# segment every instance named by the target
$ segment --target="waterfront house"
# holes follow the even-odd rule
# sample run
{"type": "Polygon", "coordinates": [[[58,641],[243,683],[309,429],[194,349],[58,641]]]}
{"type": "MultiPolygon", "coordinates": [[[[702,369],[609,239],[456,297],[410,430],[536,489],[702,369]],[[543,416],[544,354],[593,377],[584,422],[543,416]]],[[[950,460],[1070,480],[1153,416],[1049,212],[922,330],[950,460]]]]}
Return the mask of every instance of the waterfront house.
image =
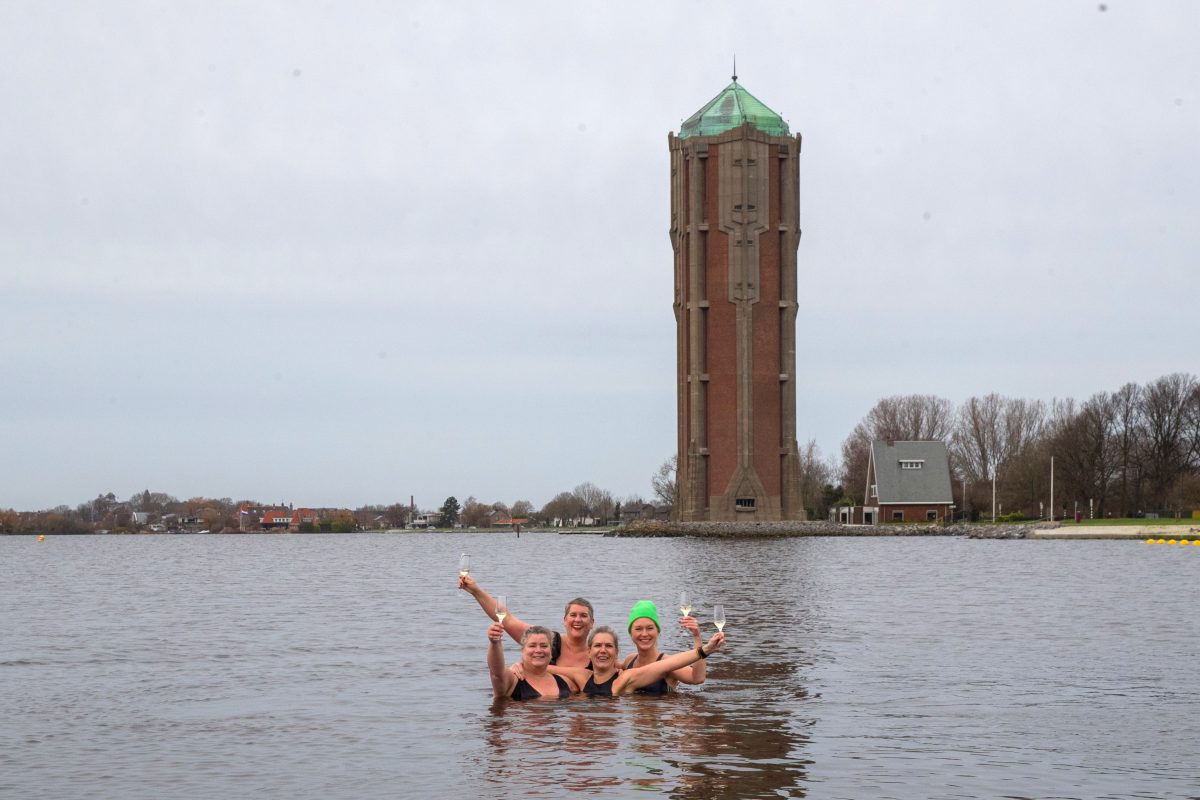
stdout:
{"type": "Polygon", "coordinates": [[[854,509],[854,522],[865,524],[900,522],[943,523],[949,521],[954,507],[950,480],[948,449],[943,441],[891,441],[875,440],[871,447],[862,506],[854,509]]]}

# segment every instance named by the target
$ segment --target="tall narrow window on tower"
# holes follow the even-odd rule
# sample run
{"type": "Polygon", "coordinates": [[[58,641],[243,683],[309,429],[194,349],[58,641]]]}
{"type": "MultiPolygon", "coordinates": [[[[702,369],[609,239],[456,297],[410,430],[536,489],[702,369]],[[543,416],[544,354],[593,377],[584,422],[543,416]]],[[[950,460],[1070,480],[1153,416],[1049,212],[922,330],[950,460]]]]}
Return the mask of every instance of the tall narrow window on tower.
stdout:
{"type": "Polygon", "coordinates": [[[799,242],[799,134],[792,134],[783,118],[744,89],[736,79],[668,137],[672,180],[671,236],[674,250],[675,312],[677,327],[678,487],[673,515],[677,520],[804,520],[799,491],[796,431],[795,329],[797,302],[796,256],[799,242]]]}

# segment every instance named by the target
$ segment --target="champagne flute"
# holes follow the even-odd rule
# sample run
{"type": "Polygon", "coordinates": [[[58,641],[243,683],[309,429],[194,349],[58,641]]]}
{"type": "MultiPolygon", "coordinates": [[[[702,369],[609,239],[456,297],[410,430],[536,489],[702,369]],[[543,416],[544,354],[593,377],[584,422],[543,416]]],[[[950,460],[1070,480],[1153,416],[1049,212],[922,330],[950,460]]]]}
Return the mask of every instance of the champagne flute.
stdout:
{"type": "Polygon", "coordinates": [[[498,622],[503,625],[504,621],[508,614],[507,599],[503,594],[496,597],[496,607],[495,611],[498,622]]]}
{"type": "Polygon", "coordinates": [[[722,632],[726,621],[725,617],[725,613],[723,605],[715,605],[713,613],[713,622],[717,629],[722,632]]]}
{"type": "Polygon", "coordinates": [[[690,615],[693,607],[693,603],[687,591],[681,591],[679,597],[679,608],[682,616],[686,617],[690,615]]]}
{"type": "Polygon", "coordinates": [[[460,557],[459,564],[459,572],[460,578],[465,577],[470,573],[470,555],[464,552],[460,557]]]}

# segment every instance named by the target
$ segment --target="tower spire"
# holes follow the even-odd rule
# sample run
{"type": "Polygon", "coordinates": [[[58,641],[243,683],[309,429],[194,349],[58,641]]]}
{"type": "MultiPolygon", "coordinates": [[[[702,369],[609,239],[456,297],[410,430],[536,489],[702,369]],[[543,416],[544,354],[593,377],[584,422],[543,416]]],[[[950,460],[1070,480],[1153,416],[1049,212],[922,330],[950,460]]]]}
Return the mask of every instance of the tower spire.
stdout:
{"type": "Polygon", "coordinates": [[[737,82],[736,56],[734,53],[733,60],[733,71],[732,78],[733,82],[737,82]]]}

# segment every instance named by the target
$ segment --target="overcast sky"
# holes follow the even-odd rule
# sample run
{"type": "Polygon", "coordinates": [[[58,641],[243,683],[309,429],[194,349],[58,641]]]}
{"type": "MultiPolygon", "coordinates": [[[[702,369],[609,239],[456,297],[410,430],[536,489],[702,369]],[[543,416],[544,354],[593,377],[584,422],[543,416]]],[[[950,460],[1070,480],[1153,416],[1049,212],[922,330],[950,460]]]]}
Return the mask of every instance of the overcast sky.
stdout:
{"type": "Polygon", "coordinates": [[[981,394],[1078,399],[1176,371],[1200,372],[1200,4],[1189,2],[572,3],[198,2],[2,2],[0,15],[0,506],[31,510],[144,490],[334,507],[409,500],[434,509],[449,495],[537,504],[588,480],[618,495],[650,494],[649,477],[675,447],[674,360],[667,134],[728,85],[735,53],[740,83],[802,133],[798,433],[830,454],[881,396],[929,392],[957,402],[981,394]]]}

